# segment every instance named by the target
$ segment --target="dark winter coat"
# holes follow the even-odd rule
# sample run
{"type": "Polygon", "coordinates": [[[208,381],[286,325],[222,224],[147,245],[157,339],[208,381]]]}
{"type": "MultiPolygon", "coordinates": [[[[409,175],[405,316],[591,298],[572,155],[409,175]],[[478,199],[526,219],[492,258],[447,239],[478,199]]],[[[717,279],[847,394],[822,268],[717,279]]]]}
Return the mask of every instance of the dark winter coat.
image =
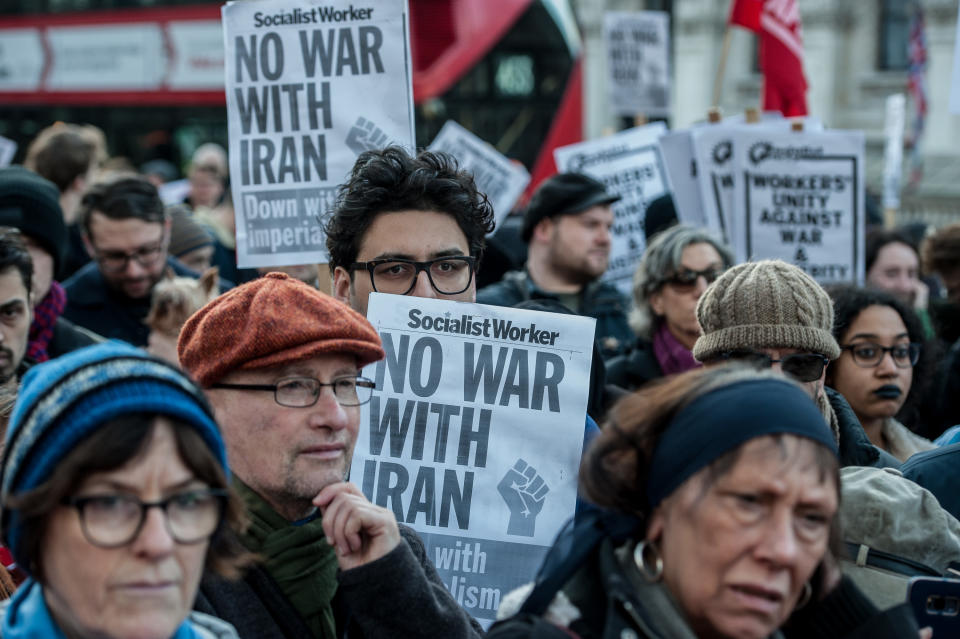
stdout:
{"type": "Polygon", "coordinates": [[[841,466],[859,466],[900,468],[900,461],[885,451],[873,445],[861,425],[852,408],[843,396],[832,388],[825,388],[826,395],[835,416],[839,437],[839,451],[841,466]]]}
{"type": "MultiPolygon", "coordinates": [[[[387,555],[366,565],[338,573],[338,588],[333,603],[338,635],[346,639],[431,639],[441,636],[445,639],[480,639],[483,630],[452,598],[427,557],[423,543],[412,529],[400,525],[401,543],[387,555]]],[[[310,630],[297,611],[282,593],[278,585],[262,567],[254,567],[240,580],[233,582],[208,574],[202,580],[194,608],[229,622],[235,627],[241,639],[303,639],[311,637],[310,630]]]]}
{"type": "MultiPolygon", "coordinates": [[[[150,330],[144,322],[150,310],[151,300],[149,296],[139,300],[133,300],[117,294],[108,287],[96,262],[92,261],[85,265],[63,284],[68,300],[63,317],[76,324],[108,339],[119,339],[137,346],[146,346],[150,330]]],[[[167,265],[178,276],[197,278],[199,275],[171,257],[167,257],[167,265]]],[[[221,292],[232,287],[232,283],[222,279],[218,283],[221,292]]]]}
{"type": "Polygon", "coordinates": [[[640,337],[629,352],[609,360],[606,365],[606,381],[628,391],[634,391],[651,381],[663,377],[664,373],[654,351],[652,341],[640,337]]]}
{"type": "MultiPolygon", "coordinates": [[[[630,543],[617,550],[608,538],[562,589],[562,594],[553,600],[544,617],[522,613],[493,625],[487,639],[622,639],[626,637],[638,639],[696,639],[675,602],[662,583],[647,583],[633,564],[630,543]]],[[[880,614],[849,580],[844,579],[838,588],[822,600],[811,604],[793,615],[785,632],[775,632],[770,639],[816,638],[845,639],[899,639],[918,636],[916,624],[908,607],[899,607],[880,614]]]]}
{"type": "MultiPolygon", "coordinates": [[[[622,294],[611,284],[597,280],[585,286],[581,292],[579,315],[594,317],[597,321],[595,335],[605,361],[625,352],[635,340],[635,336],[627,321],[627,311],[629,304],[622,294]]],[[[558,296],[541,289],[533,282],[526,270],[508,272],[501,281],[479,290],[476,297],[478,303],[499,306],[512,307],[524,301],[539,299],[548,299],[559,301],[558,296]]]]}

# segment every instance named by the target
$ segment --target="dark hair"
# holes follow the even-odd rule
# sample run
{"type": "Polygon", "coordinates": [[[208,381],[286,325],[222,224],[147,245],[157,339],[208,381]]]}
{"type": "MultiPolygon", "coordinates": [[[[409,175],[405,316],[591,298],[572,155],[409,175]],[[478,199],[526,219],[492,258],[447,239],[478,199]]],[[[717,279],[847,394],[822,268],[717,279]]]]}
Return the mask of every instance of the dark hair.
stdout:
{"type": "Polygon", "coordinates": [[[347,182],[339,187],[334,213],[325,225],[330,268],[347,267],[355,261],[363,236],[377,215],[386,212],[413,210],[445,213],[454,217],[467,239],[470,253],[480,263],[485,243],[485,236],[494,229],[493,210],[486,196],[478,191],[471,173],[460,169],[452,156],[442,152],[421,151],[415,158],[399,147],[391,146],[381,150],[363,152],[358,158],[347,182]]]}
{"type": "Polygon", "coordinates": [[[123,176],[112,181],[96,183],[83,194],[80,206],[80,222],[85,233],[90,234],[90,219],[93,212],[98,212],[114,220],[121,220],[133,218],[152,223],[163,223],[166,219],[165,209],[155,186],[142,176],[123,176]]]}
{"type": "MultiPolygon", "coordinates": [[[[644,532],[651,514],[646,492],[650,462],[662,436],[682,409],[705,394],[737,382],[762,378],[784,379],[769,371],[759,371],[734,364],[702,368],[655,381],[619,401],[610,411],[602,432],[594,441],[584,456],[580,470],[581,489],[585,497],[602,508],[633,515],[639,518],[644,532]]],[[[832,478],[839,498],[840,483],[839,464],[834,453],[822,445],[810,442],[815,448],[815,459],[823,479],[832,478]]],[[[733,468],[742,450],[741,446],[719,457],[707,467],[705,488],[733,468]]],[[[768,436],[772,441],[781,442],[781,436],[768,436]]]]}
{"type": "Polygon", "coordinates": [[[18,230],[10,227],[0,227],[0,274],[5,273],[11,269],[17,269],[28,295],[31,291],[33,274],[34,270],[30,253],[23,242],[22,237],[18,230]]]}
{"type": "MultiPolygon", "coordinates": [[[[158,415],[144,413],[124,415],[107,422],[73,448],[50,478],[32,490],[12,496],[3,507],[18,509],[23,519],[23,549],[29,563],[28,569],[40,582],[44,581],[42,549],[50,513],[72,494],[88,475],[116,470],[145,453],[158,415]]],[[[243,567],[252,562],[252,556],[244,549],[236,535],[246,524],[245,512],[238,496],[231,491],[227,501],[223,521],[211,538],[206,557],[206,569],[228,578],[236,578],[243,567]]],[[[172,427],[178,453],[182,461],[198,478],[214,488],[228,489],[227,478],[220,463],[193,427],[170,417],[164,417],[172,427]]]]}
{"type": "Polygon", "coordinates": [[[938,273],[942,275],[947,274],[960,266],[960,223],[954,223],[939,230],[924,241],[921,254],[924,272],[928,274],[938,273]]]}
{"type": "MultiPolygon", "coordinates": [[[[931,349],[932,345],[926,340],[923,326],[918,316],[910,307],[888,292],[873,288],[863,288],[851,285],[837,285],[826,287],[833,301],[834,315],[833,334],[838,343],[843,345],[843,338],[862,311],[871,306],[887,306],[896,311],[905,325],[910,341],[922,345],[918,363],[914,366],[911,388],[903,405],[897,415],[897,419],[912,430],[920,429],[920,399],[926,395],[926,388],[930,381],[935,357],[931,349]]],[[[827,379],[830,380],[835,367],[835,359],[827,368],[827,379]]]]}
{"type": "Polygon", "coordinates": [[[73,183],[77,177],[85,176],[96,161],[97,149],[89,134],[85,134],[81,128],[75,125],[59,124],[44,130],[33,141],[28,148],[24,165],[54,183],[63,194],[73,183]]]}
{"type": "Polygon", "coordinates": [[[916,245],[908,234],[902,230],[896,229],[892,230],[882,229],[875,229],[867,233],[865,240],[865,272],[869,272],[878,257],[880,250],[888,244],[899,243],[906,245],[910,248],[917,254],[919,264],[919,253],[916,245]]]}

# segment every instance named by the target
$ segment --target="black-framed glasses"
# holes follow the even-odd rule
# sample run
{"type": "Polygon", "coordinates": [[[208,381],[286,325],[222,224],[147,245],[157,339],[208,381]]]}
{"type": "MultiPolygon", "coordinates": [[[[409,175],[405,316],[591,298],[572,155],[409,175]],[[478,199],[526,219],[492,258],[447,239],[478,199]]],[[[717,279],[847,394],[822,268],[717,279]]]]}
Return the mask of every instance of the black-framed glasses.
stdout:
{"type": "Polygon", "coordinates": [[[710,268],[705,270],[699,271],[684,269],[665,279],[664,283],[670,284],[679,291],[686,292],[693,289],[698,281],[699,277],[703,277],[708,285],[715,281],[723,273],[725,269],[710,268]]]}
{"type": "Polygon", "coordinates": [[[272,391],[277,404],[289,407],[309,407],[315,405],[318,400],[323,387],[330,387],[339,405],[349,407],[362,405],[368,402],[376,385],[372,380],[361,376],[352,375],[336,377],[330,383],[324,383],[314,378],[306,377],[291,377],[282,379],[273,385],[218,383],[212,384],[211,388],[260,391],[272,391]]]}
{"type": "Polygon", "coordinates": [[[905,343],[887,347],[871,342],[859,342],[854,344],[843,345],[840,349],[849,351],[855,363],[859,366],[866,368],[879,366],[886,352],[890,354],[896,367],[904,369],[913,367],[918,362],[922,347],[920,343],[905,343]]]}
{"type": "Polygon", "coordinates": [[[432,287],[440,294],[453,295],[466,291],[471,284],[477,260],[472,256],[447,256],[421,262],[398,258],[385,259],[366,262],[355,262],[350,265],[351,270],[367,270],[370,276],[373,289],[377,292],[406,295],[415,287],[417,277],[421,271],[426,271],[432,287]]]}
{"type": "Polygon", "coordinates": [[[125,271],[130,261],[134,259],[141,267],[148,268],[153,266],[164,256],[165,234],[157,242],[145,245],[131,252],[117,251],[104,251],[94,248],[96,259],[105,272],[117,273],[125,271]]]}
{"type": "Polygon", "coordinates": [[[222,520],[228,492],[221,489],[203,489],[181,492],[155,502],[145,502],[134,496],[123,494],[105,494],[71,497],[65,498],[62,503],[77,510],[84,536],[93,545],[104,548],[114,548],[128,545],[138,536],[145,522],[148,510],[155,507],[163,511],[167,531],[177,543],[186,544],[198,543],[210,537],[216,530],[222,520]]]}
{"type": "Polygon", "coordinates": [[[718,356],[722,359],[745,363],[759,370],[770,368],[775,363],[780,363],[781,371],[800,382],[810,382],[818,380],[822,375],[825,367],[830,362],[827,357],[818,353],[798,353],[786,355],[780,359],[774,359],[766,353],[748,350],[726,351],[718,356]]]}

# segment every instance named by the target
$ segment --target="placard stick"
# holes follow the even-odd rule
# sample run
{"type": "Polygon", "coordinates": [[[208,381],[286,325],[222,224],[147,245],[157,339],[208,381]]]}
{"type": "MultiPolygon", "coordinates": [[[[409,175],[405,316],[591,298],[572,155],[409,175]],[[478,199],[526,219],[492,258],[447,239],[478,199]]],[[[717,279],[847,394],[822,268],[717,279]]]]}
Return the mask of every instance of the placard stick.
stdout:
{"type": "Polygon", "coordinates": [[[883,215],[883,225],[885,229],[891,230],[896,227],[896,221],[897,209],[890,207],[886,207],[888,208],[884,208],[883,215]]]}
{"type": "Polygon", "coordinates": [[[709,109],[708,108],[707,117],[708,122],[715,124],[721,121],[722,117],[722,110],[718,107],[714,106],[709,109]]]}
{"type": "Polygon", "coordinates": [[[634,126],[638,127],[646,125],[649,121],[647,117],[644,113],[637,113],[634,117],[634,126]]]}
{"type": "Polygon", "coordinates": [[[745,119],[746,123],[751,124],[757,124],[760,120],[758,109],[754,107],[749,107],[745,109],[745,119]]]}
{"type": "Polygon", "coordinates": [[[728,23],[725,29],[724,37],[721,52],[718,68],[715,78],[712,105],[719,105],[725,69],[731,43],[731,39],[732,35],[731,28],[728,23]]]}

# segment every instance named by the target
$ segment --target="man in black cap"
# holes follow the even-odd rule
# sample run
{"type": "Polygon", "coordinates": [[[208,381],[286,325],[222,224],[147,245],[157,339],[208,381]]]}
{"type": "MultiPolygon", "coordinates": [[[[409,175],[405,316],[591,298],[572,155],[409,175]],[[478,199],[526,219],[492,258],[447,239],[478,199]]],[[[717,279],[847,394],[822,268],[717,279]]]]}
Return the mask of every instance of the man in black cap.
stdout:
{"type": "Polygon", "coordinates": [[[577,314],[597,318],[596,335],[604,360],[621,353],[635,340],[627,321],[628,303],[614,286],[599,280],[607,268],[611,249],[611,228],[615,219],[610,205],[619,199],[619,195],[609,194],[601,182],[580,173],[560,173],[546,180],[535,192],[525,213],[522,237],[528,244],[528,259],[524,269],[507,273],[501,281],[484,288],[477,293],[477,302],[502,306],[512,306],[531,299],[555,299],[577,314]]]}
{"type": "Polygon", "coordinates": [[[0,226],[18,230],[32,260],[33,272],[31,289],[34,309],[26,355],[32,361],[43,361],[94,343],[101,339],[98,335],[79,327],[62,317],[66,303],[66,294],[55,278],[64,261],[68,235],[60,204],[60,193],[54,184],[29,170],[17,166],[0,169],[0,226]]]}

